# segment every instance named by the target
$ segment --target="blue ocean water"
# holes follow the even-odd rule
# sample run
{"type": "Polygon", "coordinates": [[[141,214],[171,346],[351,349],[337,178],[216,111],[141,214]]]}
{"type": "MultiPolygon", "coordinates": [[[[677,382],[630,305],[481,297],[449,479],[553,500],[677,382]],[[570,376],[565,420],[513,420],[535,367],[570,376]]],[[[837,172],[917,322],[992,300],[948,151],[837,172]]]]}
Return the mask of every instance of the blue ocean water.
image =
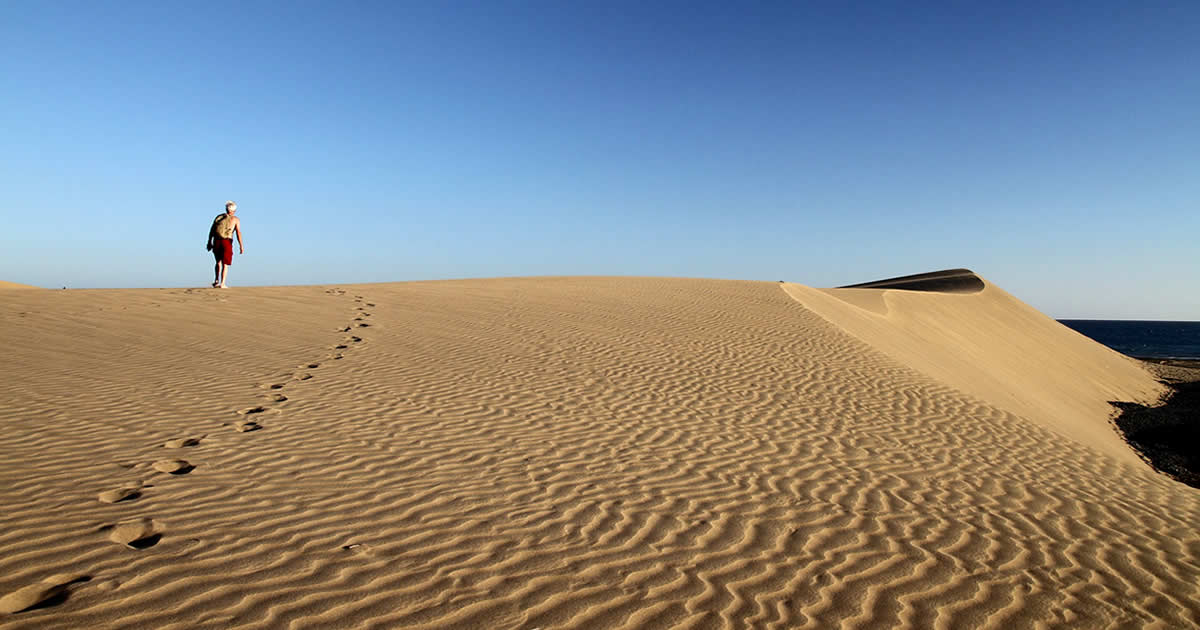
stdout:
{"type": "Polygon", "coordinates": [[[1124,354],[1141,358],[1176,359],[1191,359],[1200,360],[1200,322],[1180,321],[1085,320],[1058,320],[1063,324],[1096,341],[1124,354]]]}

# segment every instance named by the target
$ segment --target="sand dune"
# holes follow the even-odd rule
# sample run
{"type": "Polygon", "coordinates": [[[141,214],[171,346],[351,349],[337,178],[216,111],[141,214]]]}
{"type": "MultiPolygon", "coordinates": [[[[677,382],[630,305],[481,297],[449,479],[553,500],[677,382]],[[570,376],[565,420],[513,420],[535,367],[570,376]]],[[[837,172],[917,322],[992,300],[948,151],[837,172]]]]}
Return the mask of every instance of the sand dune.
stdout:
{"type": "MultiPolygon", "coordinates": [[[[924,292],[855,288],[817,290],[799,285],[786,285],[785,290],[805,306],[845,332],[903,364],[1000,409],[1009,411],[1112,457],[1132,463],[1139,459],[1107,422],[1114,409],[1106,401],[1117,400],[1147,403],[1156,401],[1166,390],[1139,363],[1071,330],[968,272],[980,287],[972,295],[963,295],[959,286],[951,286],[948,292],[924,292]]],[[[954,280],[961,283],[965,276],[959,273],[954,280]]]]}
{"type": "Polygon", "coordinates": [[[6,360],[0,383],[0,626],[16,628],[847,628],[1196,627],[1200,622],[1200,493],[1150,470],[1111,431],[1109,399],[1153,402],[1163,389],[1136,364],[1072,333],[990,284],[973,293],[906,292],[883,289],[813,289],[793,284],[640,278],[530,278],[317,287],[12,292],[0,304],[6,360]]]}
{"type": "Polygon", "coordinates": [[[21,284],[10,282],[4,281],[0,281],[0,289],[33,289],[40,288],[30,285],[21,284]]]}

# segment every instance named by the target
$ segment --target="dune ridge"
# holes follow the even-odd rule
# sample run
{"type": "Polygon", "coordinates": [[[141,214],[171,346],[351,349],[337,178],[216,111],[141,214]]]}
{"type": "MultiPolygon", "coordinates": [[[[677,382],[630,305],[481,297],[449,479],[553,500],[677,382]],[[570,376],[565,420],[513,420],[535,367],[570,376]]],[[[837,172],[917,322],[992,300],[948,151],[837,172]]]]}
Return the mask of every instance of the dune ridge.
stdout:
{"type": "Polygon", "coordinates": [[[964,295],[813,289],[792,284],[653,278],[517,278],[323,287],[18,292],[0,304],[8,360],[0,383],[0,594],[53,594],[47,605],[0,617],[2,628],[520,628],[1193,627],[1198,622],[1200,500],[1195,490],[1159,475],[1104,436],[1110,411],[1093,414],[1113,392],[1148,401],[1160,391],[1123,362],[1060,332],[995,287],[964,295]],[[1056,379],[1039,387],[1069,398],[1004,396],[1004,388],[1025,386],[1017,356],[992,339],[1026,330],[1065,353],[1059,364],[1024,366],[1056,379]],[[1075,362],[1096,357],[1106,365],[1095,373],[1075,362]],[[1084,371],[1075,385],[1058,371],[1084,371]],[[942,359],[954,362],[954,374],[937,371],[942,359]],[[956,358],[953,337],[971,351],[956,358]]]}
{"type": "Polygon", "coordinates": [[[36,289],[41,288],[32,285],[28,285],[5,281],[0,281],[0,290],[5,289],[36,289]]]}

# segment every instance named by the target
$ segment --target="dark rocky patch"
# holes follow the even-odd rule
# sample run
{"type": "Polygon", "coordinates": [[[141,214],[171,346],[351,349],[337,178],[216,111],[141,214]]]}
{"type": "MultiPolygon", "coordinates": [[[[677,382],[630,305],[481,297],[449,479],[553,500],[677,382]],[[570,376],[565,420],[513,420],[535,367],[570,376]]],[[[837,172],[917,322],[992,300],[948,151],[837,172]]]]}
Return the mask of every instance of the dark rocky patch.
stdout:
{"type": "Polygon", "coordinates": [[[1140,404],[1123,402],[1111,402],[1122,412],[1115,420],[1116,426],[1130,445],[1150,462],[1155,469],[1193,487],[1200,488],[1200,382],[1164,383],[1173,390],[1164,404],[1154,407],[1148,407],[1140,404]]]}

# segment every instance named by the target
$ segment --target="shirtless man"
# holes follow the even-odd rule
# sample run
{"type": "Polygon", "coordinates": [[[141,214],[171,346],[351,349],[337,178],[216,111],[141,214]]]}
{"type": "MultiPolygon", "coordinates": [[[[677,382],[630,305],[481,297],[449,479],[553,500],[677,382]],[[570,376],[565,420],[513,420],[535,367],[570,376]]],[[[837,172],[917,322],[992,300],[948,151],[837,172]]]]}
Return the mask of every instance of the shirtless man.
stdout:
{"type": "Polygon", "coordinates": [[[226,281],[229,267],[232,263],[232,236],[236,234],[240,256],[245,253],[242,244],[242,232],[239,218],[235,216],[237,205],[232,201],[227,201],[225,205],[226,211],[215,218],[210,229],[206,249],[213,252],[216,262],[214,272],[215,276],[212,284],[213,288],[227,288],[226,281]]]}

